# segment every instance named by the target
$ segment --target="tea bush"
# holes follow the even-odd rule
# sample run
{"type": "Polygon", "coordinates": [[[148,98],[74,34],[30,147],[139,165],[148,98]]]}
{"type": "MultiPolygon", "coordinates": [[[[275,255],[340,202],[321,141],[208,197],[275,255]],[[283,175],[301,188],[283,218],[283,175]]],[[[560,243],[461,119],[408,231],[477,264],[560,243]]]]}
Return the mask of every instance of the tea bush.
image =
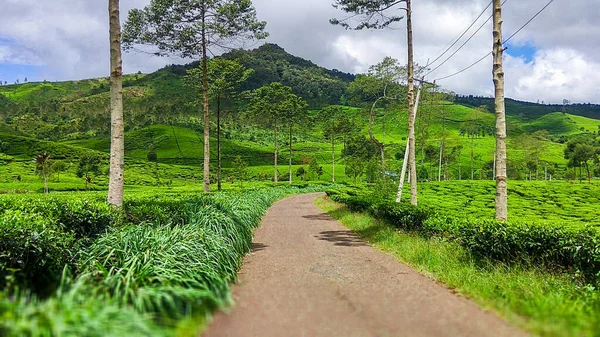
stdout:
{"type": "MultiPolygon", "coordinates": [[[[53,236],[61,240],[49,240],[46,246],[35,245],[41,255],[51,257],[51,266],[32,261],[31,270],[48,271],[63,282],[47,300],[29,293],[6,288],[0,299],[0,334],[10,336],[91,336],[98,335],[98,331],[111,336],[130,336],[134,330],[139,335],[165,335],[182,334],[181,329],[191,329],[182,335],[195,335],[200,321],[215,309],[230,302],[229,284],[235,279],[244,255],[249,252],[252,239],[252,229],[256,227],[267,209],[274,201],[291,194],[323,191],[324,185],[309,185],[304,188],[292,187],[279,187],[206,195],[191,193],[168,194],[164,193],[137,193],[126,198],[125,208],[128,214],[124,221],[113,216],[100,194],[84,194],[87,204],[69,196],[58,196],[49,201],[35,201],[40,197],[0,199],[0,203],[15,208],[4,213],[6,220],[0,234],[0,245],[13,241],[24,227],[26,241],[38,230],[52,228],[53,236]],[[94,219],[110,222],[102,235],[95,236],[83,236],[71,228],[87,228],[94,219]],[[71,213],[76,214],[72,226],[60,225],[58,214],[66,215],[71,213]],[[20,222],[8,216],[13,213],[19,216],[20,222]],[[193,320],[192,327],[185,327],[188,320],[193,320]],[[52,217],[41,216],[44,212],[56,215],[52,217]],[[43,207],[44,202],[52,206],[47,209],[43,207]],[[55,206],[62,202],[64,207],[55,206]],[[115,317],[121,311],[123,316],[115,317]]],[[[20,286],[26,288],[29,275],[25,273],[20,286]]],[[[11,271],[2,264],[3,274],[11,271]]]]}
{"type": "Polygon", "coordinates": [[[600,280],[600,234],[597,228],[589,225],[566,226],[561,223],[540,224],[532,222],[512,222],[502,223],[489,219],[479,219],[438,208],[411,205],[404,203],[396,203],[367,196],[353,196],[356,192],[328,190],[328,194],[332,200],[346,204],[348,208],[354,211],[367,211],[401,229],[418,231],[424,235],[436,235],[458,242],[477,255],[505,262],[526,262],[540,264],[549,268],[572,272],[583,275],[588,282],[595,283],[600,280]]]}

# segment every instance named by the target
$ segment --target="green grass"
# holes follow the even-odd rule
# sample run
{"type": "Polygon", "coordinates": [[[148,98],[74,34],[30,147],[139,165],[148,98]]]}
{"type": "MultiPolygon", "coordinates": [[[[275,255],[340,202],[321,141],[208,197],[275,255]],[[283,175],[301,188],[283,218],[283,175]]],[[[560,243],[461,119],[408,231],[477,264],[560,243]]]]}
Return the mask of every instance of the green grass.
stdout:
{"type": "Polygon", "coordinates": [[[600,293],[591,286],[582,284],[565,274],[554,274],[539,269],[534,266],[501,264],[474,257],[457,243],[449,242],[439,238],[425,238],[415,234],[408,234],[399,232],[389,225],[377,220],[370,215],[351,212],[344,206],[325,199],[317,199],[316,204],[374,246],[408,264],[420,272],[441,282],[458,293],[470,298],[485,308],[490,308],[513,324],[542,336],[600,336],[600,293]]]}

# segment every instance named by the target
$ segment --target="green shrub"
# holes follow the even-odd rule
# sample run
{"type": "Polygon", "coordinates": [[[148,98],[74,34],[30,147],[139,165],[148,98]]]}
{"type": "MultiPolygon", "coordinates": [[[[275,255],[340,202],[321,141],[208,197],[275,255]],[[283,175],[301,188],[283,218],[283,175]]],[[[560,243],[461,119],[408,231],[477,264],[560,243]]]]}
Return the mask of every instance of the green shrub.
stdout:
{"type": "Polygon", "coordinates": [[[343,203],[352,211],[367,211],[393,225],[403,229],[417,231],[426,236],[436,235],[457,241],[475,254],[483,257],[505,262],[523,262],[539,264],[555,270],[569,271],[584,276],[591,284],[600,281],[600,234],[597,228],[590,226],[572,227],[557,223],[553,224],[539,224],[528,222],[513,222],[503,223],[490,219],[470,218],[453,211],[449,212],[421,206],[414,206],[403,203],[399,204],[360,194],[363,192],[349,190],[348,188],[337,191],[327,191],[332,200],[343,203]]]}
{"type": "MultiPolygon", "coordinates": [[[[65,265],[73,263],[73,274],[63,274],[61,287],[48,300],[39,300],[26,293],[15,293],[5,289],[4,296],[0,295],[0,334],[10,336],[95,336],[99,334],[115,336],[129,335],[134,331],[140,335],[162,335],[171,329],[179,329],[186,320],[204,318],[208,313],[230,301],[229,284],[235,279],[243,257],[250,249],[253,228],[257,226],[268,207],[276,200],[293,193],[323,191],[325,185],[309,185],[302,189],[295,187],[278,187],[246,191],[242,194],[220,193],[209,195],[181,194],[138,194],[126,200],[126,209],[129,215],[125,223],[118,226],[112,223],[104,234],[79,241],[77,231],[68,229],[77,227],[57,220],[74,213],[73,224],[81,224],[81,228],[94,219],[104,224],[110,217],[110,210],[101,195],[85,194],[89,202],[76,201],[69,198],[57,198],[51,202],[28,199],[0,199],[0,205],[10,205],[23,210],[13,210],[4,215],[7,220],[0,229],[0,244],[14,241],[16,246],[21,245],[40,229],[50,230],[58,240],[44,241],[45,245],[35,247],[42,256],[65,256],[65,260],[52,260],[52,268],[40,261],[31,266],[36,270],[51,270],[53,275],[59,275],[65,265]],[[63,249],[61,242],[72,249],[56,250],[52,243],[63,249]],[[23,227],[25,235],[18,234],[23,227]],[[44,218],[43,213],[53,215],[44,218]]],[[[25,275],[23,282],[27,282],[32,275],[25,275]]]]}
{"type": "Polygon", "coordinates": [[[0,287],[20,287],[30,288],[43,295],[49,294],[59,282],[64,267],[73,265],[74,260],[73,251],[75,239],[73,233],[65,233],[57,226],[53,224],[46,218],[37,214],[26,214],[19,210],[7,210],[0,217],[0,287]]]}

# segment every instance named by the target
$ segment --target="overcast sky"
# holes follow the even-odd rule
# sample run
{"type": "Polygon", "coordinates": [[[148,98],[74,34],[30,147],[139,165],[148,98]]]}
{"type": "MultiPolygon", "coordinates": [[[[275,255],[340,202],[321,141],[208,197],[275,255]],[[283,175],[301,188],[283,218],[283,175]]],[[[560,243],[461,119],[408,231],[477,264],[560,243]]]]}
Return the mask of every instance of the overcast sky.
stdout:
{"type": "MultiPolygon", "coordinates": [[[[108,24],[107,1],[97,0],[0,0],[0,80],[11,82],[28,77],[29,81],[77,79],[108,76],[108,24]]],[[[510,42],[505,56],[506,96],[520,100],[560,103],[566,98],[574,102],[600,102],[600,7],[597,0],[561,0],[554,3],[510,42]]],[[[254,0],[259,18],[268,22],[267,29],[271,35],[267,41],[278,44],[291,53],[310,60],[322,66],[355,73],[363,72],[371,65],[390,55],[406,63],[406,30],[402,21],[395,30],[371,31],[348,31],[328,23],[329,17],[343,18],[344,14],[332,8],[330,0],[254,0]]],[[[423,65],[466,28],[488,4],[490,0],[418,0],[413,3],[413,19],[415,42],[415,61],[423,65]]],[[[437,82],[445,88],[463,94],[492,95],[491,57],[457,76],[437,82]]],[[[491,51],[491,21],[455,56],[430,75],[430,80],[452,74],[468,66],[491,51]]],[[[546,4],[549,0],[508,0],[504,7],[504,37],[508,37],[546,4]]],[[[124,72],[151,72],[165,65],[183,61],[130,53],[125,55],[124,72]]],[[[129,9],[147,5],[150,0],[121,0],[122,21],[129,9]]],[[[489,8],[474,27],[479,27],[492,14],[489,8]]],[[[454,49],[432,66],[437,67],[454,49]]]]}

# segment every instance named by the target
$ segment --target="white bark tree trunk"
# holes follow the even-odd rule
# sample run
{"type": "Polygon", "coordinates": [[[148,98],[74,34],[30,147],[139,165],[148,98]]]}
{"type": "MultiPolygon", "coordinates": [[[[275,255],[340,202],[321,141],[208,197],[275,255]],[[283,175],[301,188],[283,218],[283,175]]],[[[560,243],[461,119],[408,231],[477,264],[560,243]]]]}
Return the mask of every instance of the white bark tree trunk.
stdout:
{"type": "Polygon", "coordinates": [[[111,69],[110,78],[111,118],[111,143],[110,166],[110,172],[108,196],[108,203],[118,207],[123,207],[124,181],[124,131],[123,110],[122,89],[122,65],[121,42],[121,34],[119,8],[119,0],[109,0],[110,65],[111,69]]]}
{"type": "Polygon", "coordinates": [[[408,136],[409,148],[410,179],[411,199],[411,204],[417,205],[418,201],[417,194],[417,176],[416,169],[415,146],[415,120],[416,114],[412,113],[414,109],[414,74],[413,51],[412,15],[411,4],[411,0],[406,0],[407,13],[408,57],[408,84],[409,116],[409,132],[408,136]]]}
{"type": "Polygon", "coordinates": [[[202,12],[202,23],[203,27],[202,32],[202,56],[203,78],[203,110],[204,114],[203,118],[204,128],[204,147],[203,170],[203,188],[204,192],[210,192],[210,119],[208,89],[208,70],[207,41],[205,25],[205,11],[202,12]]]}
{"type": "Polygon", "coordinates": [[[501,0],[494,0],[493,27],[493,80],[495,88],[496,137],[496,188],[495,211],[496,219],[500,221],[506,221],[507,217],[507,170],[506,166],[507,162],[506,143],[506,124],[505,111],[504,88],[503,55],[504,49],[502,35],[502,9],[501,0]]]}
{"type": "Polygon", "coordinates": [[[278,170],[277,166],[278,162],[278,152],[277,131],[278,126],[277,121],[275,121],[274,130],[274,183],[277,184],[278,182],[278,170]]]}
{"type": "Polygon", "coordinates": [[[290,148],[289,155],[289,184],[291,185],[293,184],[292,171],[292,163],[293,149],[292,144],[293,140],[292,133],[292,126],[290,123],[289,130],[289,144],[290,148]]]}

